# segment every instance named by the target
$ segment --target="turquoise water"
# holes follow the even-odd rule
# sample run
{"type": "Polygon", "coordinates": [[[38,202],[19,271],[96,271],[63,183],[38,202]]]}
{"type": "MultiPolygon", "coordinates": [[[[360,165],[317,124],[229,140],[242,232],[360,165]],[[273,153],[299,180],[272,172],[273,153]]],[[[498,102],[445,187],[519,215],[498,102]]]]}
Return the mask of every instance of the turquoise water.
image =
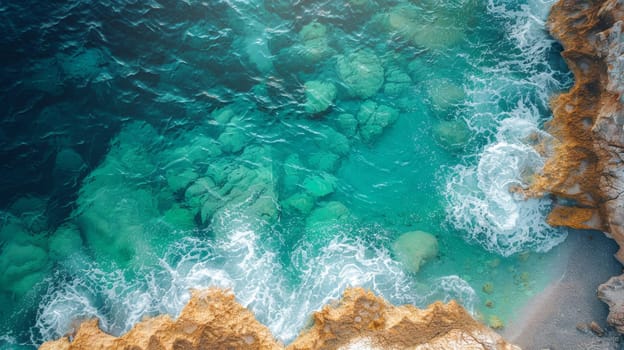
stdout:
{"type": "Polygon", "coordinates": [[[75,0],[58,9],[44,6],[31,15],[48,19],[34,23],[23,17],[21,5],[2,5],[3,27],[16,54],[6,54],[7,70],[2,80],[7,116],[1,133],[6,176],[1,188],[5,197],[1,231],[0,327],[6,346],[32,346],[72,331],[80,319],[99,317],[102,329],[120,335],[146,315],[177,314],[189,298],[188,288],[226,287],[283,341],[290,342],[307,323],[310,314],[351,286],[364,286],[395,303],[424,306],[435,300],[457,299],[475,315],[487,322],[494,315],[508,323],[527,300],[554,278],[550,268],[562,254],[554,247],[565,239],[566,232],[543,223],[550,204],[549,198],[526,200],[508,192],[512,186],[526,187],[543,164],[553,138],[539,129],[549,117],[548,98],[572,83],[557,46],[543,29],[551,1],[375,1],[371,0],[292,3],[286,1],[146,2],[115,1],[93,3],[75,0]],[[37,54],[24,58],[23,38],[32,38],[41,45],[37,54]]]}

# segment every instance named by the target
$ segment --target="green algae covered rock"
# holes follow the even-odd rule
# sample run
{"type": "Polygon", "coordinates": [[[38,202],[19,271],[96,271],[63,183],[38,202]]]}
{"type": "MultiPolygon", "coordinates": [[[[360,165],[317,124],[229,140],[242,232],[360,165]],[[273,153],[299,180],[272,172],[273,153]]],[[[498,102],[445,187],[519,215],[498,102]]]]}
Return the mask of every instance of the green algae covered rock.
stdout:
{"type": "Polygon", "coordinates": [[[306,222],[306,228],[313,228],[319,225],[327,225],[346,218],[349,216],[349,209],[343,204],[339,202],[335,201],[331,201],[323,204],[317,208],[313,210],[311,214],[307,217],[306,222]]]}
{"type": "Polygon", "coordinates": [[[326,38],[327,34],[327,27],[324,25],[316,21],[314,21],[302,27],[301,31],[299,32],[299,36],[300,40],[304,42],[316,39],[322,38],[326,38]]]}
{"type": "Polygon", "coordinates": [[[345,136],[334,129],[330,127],[321,126],[317,128],[318,136],[316,140],[318,147],[322,149],[336,154],[341,156],[345,156],[349,153],[350,147],[349,139],[345,136]]]}
{"type": "Polygon", "coordinates": [[[188,208],[199,215],[201,223],[205,225],[210,224],[214,216],[227,211],[234,210],[243,213],[248,216],[272,221],[278,214],[277,199],[271,163],[270,151],[267,147],[249,146],[235,159],[221,158],[212,162],[206,172],[204,177],[200,178],[188,187],[185,193],[185,201],[188,208]]]}
{"type": "Polygon", "coordinates": [[[340,131],[347,137],[351,138],[357,133],[358,121],[354,115],[346,113],[344,113],[337,116],[335,121],[340,131]]]}
{"type": "Polygon", "coordinates": [[[307,160],[308,164],[313,168],[326,172],[334,172],[338,168],[340,160],[340,156],[337,155],[331,152],[318,152],[311,155],[307,160]]]}
{"type": "Polygon", "coordinates": [[[463,120],[459,119],[460,120],[444,121],[440,121],[435,125],[433,129],[436,140],[441,146],[449,151],[454,152],[462,150],[470,139],[470,130],[467,124],[463,120]]]}
{"type": "Polygon", "coordinates": [[[304,215],[308,215],[311,211],[315,203],[315,199],[310,195],[306,193],[296,193],[282,202],[282,206],[284,210],[291,213],[296,212],[304,215]]]}
{"type": "Polygon", "coordinates": [[[336,185],[336,178],[326,173],[325,174],[313,175],[306,177],[303,183],[303,187],[307,193],[317,198],[323,197],[330,194],[334,192],[336,185]]]}
{"type": "Polygon", "coordinates": [[[335,85],[330,82],[316,81],[309,81],[304,84],[306,101],[304,105],[304,108],[307,113],[314,114],[322,112],[328,109],[336,98],[337,89],[336,89],[335,85]]]}
{"type": "Polygon", "coordinates": [[[382,22],[385,28],[391,35],[401,37],[399,38],[411,39],[415,34],[418,28],[417,25],[422,19],[424,10],[416,5],[408,4],[401,4],[391,8],[387,14],[379,16],[383,16],[382,22]]]}
{"type": "Polygon", "coordinates": [[[359,123],[359,131],[363,141],[369,143],[373,141],[383,133],[384,129],[393,123],[398,119],[398,111],[388,106],[377,104],[376,102],[368,100],[368,101],[363,102],[357,115],[357,119],[359,123]]]}
{"type": "Polygon", "coordinates": [[[365,49],[353,52],[347,55],[343,55],[338,57],[336,66],[338,75],[353,96],[363,99],[366,99],[372,96],[380,89],[384,82],[384,70],[380,60],[371,50],[365,49]]]}
{"type": "Polygon", "coordinates": [[[409,91],[412,81],[409,75],[404,71],[396,67],[387,70],[386,72],[384,88],[384,94],[392,96],[399,96],[409,91]]]}
{"type": "Polygon", "coordinates": [[[460,44],[465,38],[465,34],[470,26],[469,22],[475,9],[476,1],[451,1],[442,3],[434,0],[430,1],[426,0],[413,4],[400,4],[391,8],[387,14],[381,14],[376,17],[382,28],[393,38],[399,38],[426,49],[433,50],[445,49],[460,44]]]}
{"type": "Polygon", "coordinates": [[[328,31],[326,26],[315,21],[304,26],[299,33],[300,44],[293,47],[295,54],[295,56],[301,59],[307,64],[313,64],[317,63],[333,54],[333,51],[329,45],[328,35],[328,31]]]}
{"type": "Polygon", "coordinates": [[[438,242],[434,235],[421,231],[412,231],[401,235],[392,245],[392,248],[398,260],[403,263],[405,267],[408,271],[416,273],[426,262],[436,257],[438,253],[438,242]]]}
{"type": "Polygon", "coordinates": [[[464,100],[466,96],[463,87],[455,83],[448,79],[433,79],[426,82],[426,90],[428,94],[430,103],[435,110],[441,111],[445,111],[454,106],[456,106],[464,100]]]}

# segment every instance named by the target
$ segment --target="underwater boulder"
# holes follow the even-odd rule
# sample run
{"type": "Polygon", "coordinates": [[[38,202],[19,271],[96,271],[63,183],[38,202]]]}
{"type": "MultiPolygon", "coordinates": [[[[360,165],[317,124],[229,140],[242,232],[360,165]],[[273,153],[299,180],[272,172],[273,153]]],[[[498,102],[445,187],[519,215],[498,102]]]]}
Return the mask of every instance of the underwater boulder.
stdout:
{"type": "Polygon", "coordinates": [[[303,177],[304,177],[307,171],[305,167],[298,154],[294,153],[287,157],[284,161],[283,166],[283,170],[284,174],[282,178],[282,182],[284,189],[284,191],[289,192],[295,191],[299,186],[303,177]]]}
{"type": "Polygon", "coordinates": [[[452,47],[457,45],[463,41],[465,37],[464,28],[455,23],[442,15],[437,14],[433,16],[427,17],[426,16],[424,21],[419,22],[414,26],[412,38],[411,36],[412,43],[427,49],[438,50],[452,47]]]}
{"type": "Polygon", "coordinates": [[[249,143],[250,139],[245,132],[245,131],[240,128],[232,126],[228,126],[218,138],[218,140],[221,145],[221,150],[225,153],[238,153],[249,143]]]}
{"type": "Polygon", "coordinates": [[[384,80],[384,70],[380,60],[371,49],[362,49],[346,55],[338,56],[336,67],[338,75],[348,89],[352,96],[363,99],[366,99],[374,95],[382,87],[384,80]]]}
{"type": "Polygon", "coordinates": [[[236,160],[223,158],[219,161],[212,162],[206,172],[206,176],[197,181],[186,190],[187,205],[200,216],[201,223],[205,225],[211,223],[214,217],[221,213],[234,212],[239,212],[250,218],[260,218],[267,221],[275,219],[278,213],[277,198],[274,181],[270,148],[252,145],[245,148],[243,153],[237,156],[236,160]]]}
{"type": "Polygon", "coordinates": [[[462,102],[466,97],[463,87],[455,83],[448,79],[433,79],[426,82],[425,88],[429,97],[429,100],[434,110],[439,111],[446,111],[452,107],[456,106],[462,102]]]}
{"type": "Polygon", "coordinates": [[[217,125],[221,126],[225,126],[238,114],[236,110],[230,105],[222,108],[216,109],[212,111],[209,118],[211,123],[217,125]]]}
{"type": "Polygon", "coordinates": [[[320,148],[342,156],[348,155],[350,148],[350,144],[348,138],[334,129],[328,126],[320,126],[317,131],[318,131],[318,135],[315,141],[320,148]]]}
{"type": "Polygon", "coordinates": [[[337,155],[331,152],[315,152],[307,159],[307,163],[313,168],[326,172],[334,172],[338,168],[340,161],[340,156],[337,155]]]}
{"type": "Polygon", "coordinates": [[[402,234],[392,245],[392,248],[398,259],[405,267],[408,271],[416,273],[426,262],[436,257],[438,253],[438,242],[435,236],[423,231],[413,231],[402,234]]]}
{"type": "Polygon", "coordinates": [[[324,25],[316,21],[314,21],[304,26],[303,26],[298,35],[299,35],[300,40],[304,42],[316,39],[323,38],[327,38],[327,27],[324,25]]]}
{"type": "Polygon", "coordinates": [[[348,217],[350,213],[348,208],[343,204],[336,201],[332,201],[322,204],[311,212],[311,213],[306,219],[306,228],[311,229],[319,225],[323,226],[348,217]]]}
{"type": "Polygon", "coordinates": [[[304,215],[308,215],[312,210],[315,204],[315,199],[310,195],[306,193],[296,193],[281,202],[283,209],[287,212],[293,213],[294,212],[304,215]]]}
{"type": "Polygon", "coordinates": [[[74,177],[86,170],[87,166],[80,154],[71,148],[67,147],[60,150],[56,155],[54,168],[53,173],[55,177],[74,177]]]}
{"type": "Polygon", "coordinates": [[[399,96],[403,94],[408,91],[411,86],[412,81],[409,75],[404,71],[396,67],[392,67],[386,71],[385,79],[385,83],[383,88],[386,95],[395,96],[399,96]]]}
{"type": "MultiPolygon", "coordinates": [[[[137,267],[155,259],[154,250],[160,247],[151,243],[159,238],[147,227],[151,221],[159,217],[159,213],[156,207],[155,197],[151,191],[122,185],[99,187],[96,179],[93,186],[84,186],[81,195],[78,200],[78,211],[80,215],[75,219],[89,249],[94,252],[96,261],[107,264],[117,264],[124,267],[137,267]]],[[[170,237],[172,241],[175,237],[170,237]]]]}
{"type": "Polygon", "coordinates": [[[303,186],[307,193],[311,195],[316,198],[320,198],[329,195],[335,191],[337,179],[333,176],[326,173],[322,174],[314,175],[309,176],[304,179],[303,186]]]}
{"type": "Polygon", "coordinates": [[[207,198],[221,198],[221,190],[216,184],[214,180],[210,177],[206,176],[207,177],[202,177],[193,182],[186,190],[184,195],[186,203],[190,208],[197,208],[203,205],[207,198]]]}
{"type": "Polygon", "coordinates": [[[171,167],[166,169],[165,175],[167,183],[171,191],[175,193],[184,189],[195,180],[200,176],[192,168],[190,166],[186,167],[180,166],[179,168],[175,168],[171,167]]]}
{"type": "Polygon", "coordinates": [[[301,71],[313,71],[320,62],[334,55],[335,51],[330,45],[329,39],[327,35],[328,30],[326,26],[315,21],[302,27],[295,42],[291,46],[280,48],[276,55],[274,62],[275,66],[281,73],[285,73],[301,71]]]}
{"type": "Polygon", "coordinates": [[[336,124],[338,128],[345,136],[349,138],[353,137],[357,133],[358,121],[354,115],[346,113],[338,115],[335,120],[336,124]]]}
{"type": "Polygon", "coordinates": [[[359,124],[359,132],[364,142],[369,143],[377,139],[389,125],[393,124],[398,118],[398,111],[388,106],[378,104],[374,101],[366,100],[361,106],[357,116],[359,124]]]}
{"type": "Polygon", "coordinates": [[[334,101],[336,97],[337,90],[334,84],[330,82],[316,81],[309,81],[304,84],[304,86],[306,101],[304,105],[304,108],[307,113],[314,114],[322,112],[328,109],[334,101]]]}
{"type": "Polygon", "coordinates": [[[391,36],[406,40],[410,40],[418,29],[417,25],[422,19],[424,10],[416,5],[408,4],[401,4],[391,8],[387,14],[382,14],[377,17],[381,17],[382,26],[391,36]]]}
{"type": "Polygon", "coordinates": [[[329,45],[329,41],[327,35],[327,27],[315,21],[304,26],[299,33],[300,45],[295,46],[295,50],[297,53],[297,57],[302,59],[307,64],[313,64],[317,63],[333,54],[333,51],[329,45]]]}
{"type": "Polygon", "coordinates": [[[463,119],[449,121],[443,120],[434,125],[433,130],[436,141],[444,148],[449,151],[454,152],[462,150],[469,141],[471,134],[469,127],[463,119]]]}

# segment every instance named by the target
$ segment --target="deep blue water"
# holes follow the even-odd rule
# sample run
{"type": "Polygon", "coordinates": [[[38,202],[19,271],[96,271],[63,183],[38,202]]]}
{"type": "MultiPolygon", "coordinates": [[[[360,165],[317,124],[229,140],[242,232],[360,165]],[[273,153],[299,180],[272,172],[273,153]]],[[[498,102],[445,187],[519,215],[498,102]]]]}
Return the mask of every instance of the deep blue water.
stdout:
{"type": "Polygon", "coordinates": [[[2,43],[0,154],[2,173],[0,177],[0,330],[6,347],[32,346],[72,331],[79,319],[99,317],[104,330],[120,335],[145,315],[179,312],[188,298],[188,289],[214,285],[232,288],[240,302],[251,309],[284,343],[294,339],[312,312],[350,286],[366,286],[393,302],[423,306],[434,300],[456,298],[485,323],[494,314],[506,321],[553,277],[546,267],[560,258],[555,246],[565,238],[565,231],[548,227],[543,219],[550,205],[549,198],[526,200],[510,195],[509,186],[528,186],[545,161],[535,147],[538,143],[548,148],[553,138],[540,129],[549,116],[548,97],[570,85],[571,77],[559,55],[560,48],[545,32],[544,23],[551,1],[529,0],[323,1],[85,1],[0,3],[2,43]]]}

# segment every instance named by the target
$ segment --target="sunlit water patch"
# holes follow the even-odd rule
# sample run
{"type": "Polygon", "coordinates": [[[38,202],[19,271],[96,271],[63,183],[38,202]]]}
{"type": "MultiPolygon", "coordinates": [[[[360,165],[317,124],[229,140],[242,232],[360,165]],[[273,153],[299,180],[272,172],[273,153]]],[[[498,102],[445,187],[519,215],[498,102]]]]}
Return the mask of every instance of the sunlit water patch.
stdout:
{"type": "Polygon", "coordinates": [[[347,286],[365,286],[394,303],[424,306],[433,301],[457,299],[478,318],[509,320],[528,298],[540,291],[556,271],[547,269],[567,254],[565,249],[552,249],[565,239],[565,231],[547,226],[543,219],[550,206],[548,199],[524,199],[520,192],[529,185],[550,152],[551,137],[540,129],[550,115],[547,98],[571,83],[554,42],[545,34],[544,23],[550,1],[381,1],[290,2],[276,1],[153,2],[143,4],[73,1],[61,8],[41,6],[30,12],[27,4],[0,6],[1,28],[17,54],[3,54],[7,62],[2,81],[7,116],[0,134],[5,173],[0,186],[2,199],[0,311],[3,343],[28,347],[72,332],[81,320],[97,316],[104,331],[119,335],[147,315],[178,314],[189,297],[189,288],[226,287],[286,344],[307,325],[310,313],[338,297],[347,286]],[[33,36],[39,51],[25,56],[33,36]]]}

